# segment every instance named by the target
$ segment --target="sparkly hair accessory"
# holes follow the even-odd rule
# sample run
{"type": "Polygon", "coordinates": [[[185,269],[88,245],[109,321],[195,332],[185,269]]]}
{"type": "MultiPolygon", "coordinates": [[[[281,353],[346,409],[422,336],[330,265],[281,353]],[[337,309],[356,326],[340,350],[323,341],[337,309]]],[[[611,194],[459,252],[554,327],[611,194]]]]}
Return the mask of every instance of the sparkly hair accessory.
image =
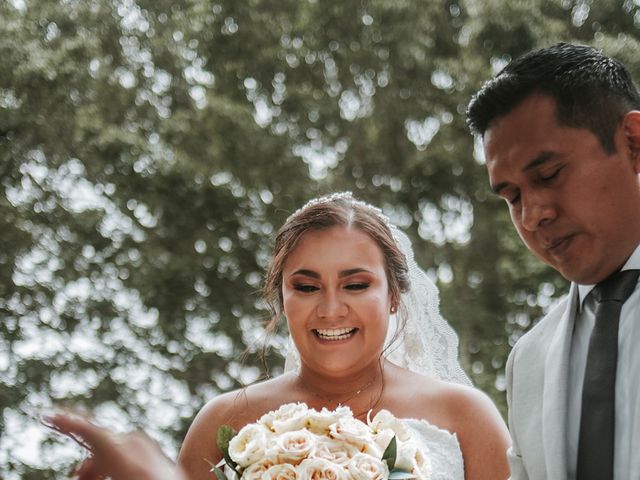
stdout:
{"type": "Polygon", "coordinates": [[[350,191],[345,191],[343,192],[337,192],[309,200],[309,201],[287,218],[287,222],[306,210],[317,205],[326,204],[341,200],[351,205],[360,207],[369,211],[380,218],[386,224],[391,227],[390,219],[383,213],[381,209],[357,199],[353,197],[353,193],[350,191]]]}

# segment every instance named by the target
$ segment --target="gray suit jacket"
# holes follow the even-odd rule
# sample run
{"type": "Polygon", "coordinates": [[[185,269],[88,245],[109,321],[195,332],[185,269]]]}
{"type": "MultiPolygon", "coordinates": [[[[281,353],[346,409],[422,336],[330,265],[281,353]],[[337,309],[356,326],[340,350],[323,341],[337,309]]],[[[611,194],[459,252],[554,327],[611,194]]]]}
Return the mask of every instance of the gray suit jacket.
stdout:
{"type": "Polygon", "coordinates": [[[572,283],[569,295],[554,308],[529,332],[516,343],[509,357],[506,370],[509,413],[509,425],[513,443],[508,454],[513,480],[567,480],[566,432],[568,368],[577,299],[577,287],[572,283]]]}

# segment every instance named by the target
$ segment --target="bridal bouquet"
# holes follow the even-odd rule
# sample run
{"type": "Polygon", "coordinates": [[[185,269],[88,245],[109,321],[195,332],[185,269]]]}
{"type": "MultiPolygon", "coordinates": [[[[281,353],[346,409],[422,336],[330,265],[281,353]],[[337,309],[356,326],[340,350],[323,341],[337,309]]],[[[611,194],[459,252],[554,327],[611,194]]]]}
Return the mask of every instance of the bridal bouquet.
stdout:
{"type": "Polygon", "coordinates": [[[431,465],[429,459],[412,438],[409,430],[387,410],[381,410],[373,419],[368,418],[366,423],[355,418],[349,407],[338,407],[334,412],[324,408],[320,411],[309,408],[303,403],[284,404],[277,410],[266,413],[256,422],[245,426],[237,433],[226,426],[219,427],[218,436],[218,445],[224,454],[224,462],[212,468],[219,480],[239,479],[244,480],[290,480],[294,479],[369,480],[417,479],[429,480],[431,476],[431,465]]]}

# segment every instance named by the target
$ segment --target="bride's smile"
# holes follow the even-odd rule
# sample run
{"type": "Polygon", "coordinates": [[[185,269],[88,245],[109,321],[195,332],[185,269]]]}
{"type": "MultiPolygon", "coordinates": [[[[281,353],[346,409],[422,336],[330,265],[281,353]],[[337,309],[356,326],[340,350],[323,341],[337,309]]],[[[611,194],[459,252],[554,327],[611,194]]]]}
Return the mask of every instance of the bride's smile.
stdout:
{"type": "Polygon", "coordinates": [[[350,338],[357,332],[358,328],[338,328],[336,329],[314,329],[313,332],[322,340],[326,340],[334,342],[340,340],[345,340],[350,338]]]}

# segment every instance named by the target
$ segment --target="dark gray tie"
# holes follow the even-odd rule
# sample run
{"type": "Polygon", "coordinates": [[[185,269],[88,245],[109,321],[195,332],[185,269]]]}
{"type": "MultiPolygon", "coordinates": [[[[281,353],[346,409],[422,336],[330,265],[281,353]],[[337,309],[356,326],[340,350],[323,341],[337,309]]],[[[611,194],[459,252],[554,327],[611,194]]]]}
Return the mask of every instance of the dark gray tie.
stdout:
{"type": "Polygon", "coordinates": [[[615,408],[615,391],[619,319],[622,306],[634,290],[638,280],[640,270],[626,270],[612,275],[594,287],[592,294],[597,302],[594,327],[590,340],[583,386],[577,469],[577,480],[602,480],[613,479],[615,408]]]}

